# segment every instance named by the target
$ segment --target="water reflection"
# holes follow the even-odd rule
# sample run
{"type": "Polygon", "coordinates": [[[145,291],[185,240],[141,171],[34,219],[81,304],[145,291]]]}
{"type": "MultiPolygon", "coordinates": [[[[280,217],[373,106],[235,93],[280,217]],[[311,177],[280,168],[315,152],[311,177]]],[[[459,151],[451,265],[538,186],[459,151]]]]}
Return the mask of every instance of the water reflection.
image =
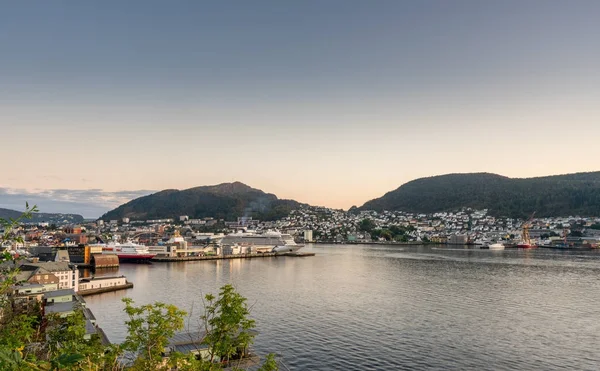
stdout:
{"type": "Polygon", "coordinates": [[[471,248],[320,245],[304,248],[318,254],[309,258],[274,258],[121,266],[117,274],[125,274],[136,286],[131,290],[86,297],[100,324],[115,342],[125,337],[121,298],[129,295],[140,304],[160,300],[197,313],[203,293],[216,292],[224,283],[232,283],[249,301],[260,332],[256,342],[257,351],[281,353],[292,369],[330,370],[399,369],[595,369],[600,359],[596,349],[600,327],[596,320],[599,314],[600,284],[597,279],[600,268],[600,253],[593,251],[514,250],[492,251],[471,248]]]}

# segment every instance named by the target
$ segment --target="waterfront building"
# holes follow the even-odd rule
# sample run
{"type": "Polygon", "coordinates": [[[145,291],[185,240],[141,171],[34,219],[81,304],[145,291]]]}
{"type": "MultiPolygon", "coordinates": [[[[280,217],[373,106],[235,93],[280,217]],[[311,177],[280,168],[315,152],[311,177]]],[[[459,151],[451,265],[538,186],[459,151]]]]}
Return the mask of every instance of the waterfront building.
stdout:
{"type": "Polygon", "coordinates": [[[468,240],[468,236],[466,235],[451,235],[449,239],[448,240],[448,244],[457,245],[463,245],[467,244],[468,240]]]}
{"type": "Polygon", "coordinates": [[[104,289],[117,287],[126,285],[127,281],[126,277],[122,275],[123,276],[102,277],[84,278],[80,280],[79,285],[79,291],[89,290],[104,289]]]}
{"type": "Polygon", "coordinates": [[[78,290],[79,272],[75,267],[71,268],[67,262],[26,262],[21,265],[20,269],[21,271],[20,278],[31,283],[53,283],[57,278],[58,282],[58,289],[71,289],[78,290]]]}
{"type": "Polygon", "coordinates": [[[304,241],[307,242],[313,242],[313,231],[311,230],[304,230],[304,241]]]}

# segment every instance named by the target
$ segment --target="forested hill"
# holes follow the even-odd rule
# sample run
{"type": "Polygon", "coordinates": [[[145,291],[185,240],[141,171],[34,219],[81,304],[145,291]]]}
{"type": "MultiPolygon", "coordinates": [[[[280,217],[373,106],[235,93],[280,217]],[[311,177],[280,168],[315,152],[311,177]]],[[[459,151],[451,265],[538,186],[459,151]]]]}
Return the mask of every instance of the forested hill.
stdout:
{"type": "MultiPolygon", "coordinates": [[[[76,214],[47,213],[33,213],[31,219],[24,219],[23,222],[26,223],[38,223],[45,222],[55,224],[61,224],[80,223],[84,220],[83,216],[76,214]]],[[[16,219],[21,216],[23,212],[4,208],[0,208],[0,218],[7,219],[12,218],[16,219]]]]}
{"type": "Polygon", "coordinates": [[[142,220],[162,218],[177,218],[183,214],[193,218],[213,217],[232,221],[241,216],[250,216],[256,219],[265,220],[275,220],[288,215],[290,211],[299,208],[302,204],[295,201],[278,199],[275,195],[266,193],[260,190],[252,188],[239,182],[221,184],[213,186],[204,186],[183,190],[166,190],[153,194],[135,199],[103,215],[100,219],[107,220],[119,219],[126,217],[136,220],[142,220]]]}
{"type": "Polygon", "coordinates": [[[379,198],[367,202],[358,210],[400,210],[408,212],[430,213],[442,211],[450,211],[465,207],[480,209],[488,209],[490,214],[498,216],[517,217],[526,217],[536,210],[536,216],[567,216],[571,215],[590,216],[600,216],[600,172],[591,172],[531,178],[510,178],[488,173],[452,174],[417,179],[407,183],[379,198]]]}

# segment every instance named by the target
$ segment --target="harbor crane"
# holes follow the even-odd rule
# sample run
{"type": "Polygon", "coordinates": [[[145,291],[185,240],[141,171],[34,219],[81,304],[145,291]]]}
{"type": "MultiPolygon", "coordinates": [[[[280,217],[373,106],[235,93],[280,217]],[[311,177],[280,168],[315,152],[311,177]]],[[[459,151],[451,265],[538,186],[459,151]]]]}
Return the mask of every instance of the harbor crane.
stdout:
{"type": "Polygon", "coordinates": [[[529,248],[533,247],[531,241],[529,230],[531,228],[532,222],[536,213],[535,210],[531,215],[529,219],[523,223],[522,228],[522,240],[517,246],[517,247],[524,248],[529,248]]]}

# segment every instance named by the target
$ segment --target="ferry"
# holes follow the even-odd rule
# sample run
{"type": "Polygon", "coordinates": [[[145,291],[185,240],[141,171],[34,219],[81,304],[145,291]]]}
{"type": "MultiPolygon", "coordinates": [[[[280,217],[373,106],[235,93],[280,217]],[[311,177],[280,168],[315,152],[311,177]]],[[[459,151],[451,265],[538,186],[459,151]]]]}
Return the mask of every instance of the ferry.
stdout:
{"type": "Polygon", "coordinates": [[[492,243],[487,246],[488,249],[491,250],[504,250],[505,248],[505,246],[501,243],[495,242],[497,243],[492,243]]]}
{"type": "Polygon", "coordinates": [[[147,246],[131,242],[121,243],[116,242],[112,243],[95,245],[96,246],[102,246],[102,254],[113,255],[117,255],[120,261],[148,261],[153,258],[156,254],[150,252],[147,246]]]}
{"type": "Polygon", "coordinates": [[[296,252],[305,245],[296,244],[296,243],[291,235],[273,231],[269,231],[264,233],[244,232],[231,234],[224,237],[221,242],[221,246],[245,246],[249,248],[254,252],[262,252],[285,253],[296,252]]]}

